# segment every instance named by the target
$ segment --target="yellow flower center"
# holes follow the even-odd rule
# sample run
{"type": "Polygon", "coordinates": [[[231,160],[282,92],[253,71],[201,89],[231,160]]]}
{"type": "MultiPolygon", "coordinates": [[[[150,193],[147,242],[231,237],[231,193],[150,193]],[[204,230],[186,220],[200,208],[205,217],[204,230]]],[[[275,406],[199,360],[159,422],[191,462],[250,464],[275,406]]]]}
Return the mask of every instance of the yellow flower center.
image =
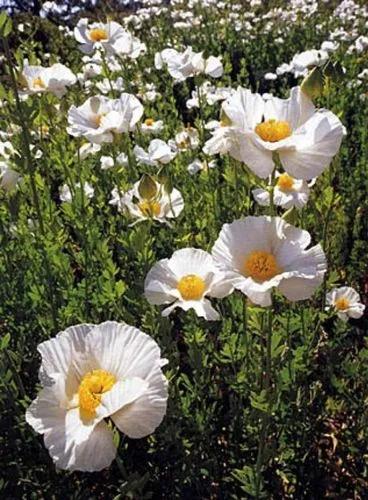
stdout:
{"type": "Polygon", "coordinates": [[[294,181],[294,179],[286,173],[284,173],[280,175],[277,181],[277,185],[280,190],[285,191],[289,191],[293,189],[294,181]]]}
{"type": "Polygon", "coordinates": [[[78,390],[80,414],[82,418],[89,419],[95,417],[96,408],[100,405],[102,394],[110,390],[114,385],[117,379],[110,373],[102,369],[98,369],[89,372],[83,377],[78,390]]]}
{"type": "Polygon", "coordinates": [[[44,89],[46,88],[46,86],[41,77],[36,77],[38,78],[34,78],[32,82],[32,86],[35,88],[44,89]]]}
{"type": "Polygon", "coordinates": [[[181,295],[184,300],[197,300],[201,299],[205,291],[206,287],[204,280],[200,276],[190,274],[185,276],[179,280],[177,284],[177,288],[181,295]]]}
{"type": "Polygon", "coordinates": [[[337,310],[342,311],[347,309],[350,307],[350,303],[345,297],[341,297],[335,301],[335,307],[337,310]]]}
{"type": "Polygon", "coordinates": [[[269,142],[277,142],[290,136],[292,133],[291,127],[287,121],[279,121],[271,119],[264,122],[260,123],[256,126],[255,131],[264,141],[269,142]]]}
{"type": "Polygon", "coordinates": [[[108,35],[106,30],[102,28],[97,28],[90,30],[88,35],[91,41],[95,42],[99,42],[108,39],[108,35]]]}
{"type": "Polygon", "coordinates": [[[144,216],[154,217],[152,216],[159,216],[161,209],[160,203],[158,201],[142,200],[138,205],[139,209],[144,216]]]}
{"type": "Polygon", "coordinates": [[[97,128],[99,128],[101,124],[101,122],[104,116],[104,114],[99,114],[92,117],[91,120],[96,127],[97,128]]]}
{"type": "Polygon", "coordinates": [[[144,123],[145,123],[146,126],[152,126],[154,123],[155,122],[154,119],[150,118],[147,118],[144,123]]]}
{"type": "Polygon", "coordinates": [[[250,253],[246,258],[243,265],[243,272],[245,276],[253,278],[255,281],[262,282],[269,280],[281,272],[281,271],[274,256],[270,253],[261,250],[257,250],[250,253]]]}

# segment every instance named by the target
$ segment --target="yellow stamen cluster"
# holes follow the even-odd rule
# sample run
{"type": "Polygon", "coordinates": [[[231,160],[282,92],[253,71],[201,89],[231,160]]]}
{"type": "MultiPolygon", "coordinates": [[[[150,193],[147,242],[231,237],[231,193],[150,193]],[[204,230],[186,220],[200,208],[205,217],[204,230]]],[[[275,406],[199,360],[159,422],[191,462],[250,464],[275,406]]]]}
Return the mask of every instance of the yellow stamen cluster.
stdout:
{"type": "Polygon", "coordinates": [[[294,179],[286,173],[282,173],[279,177],[277,181],[277,185],[280,190],[285,191],[289,191],[293,189],[294,183],[294,179]]]}
{"type": "Polygon", "coordinates": [[[154,123],[155,122],[154,119],[150,118],[147,118],[144,123],[145,123],[146,126],[152,126],[154,123]]]}
{"type": "Polygon", "coordinates": [[[245,276],[253,278],[256,282],[263,282],[269,280],[281,272],[281,271],[274,256],[270,253],[261,250],[257,250],[250,253],[246,258],[244,262],[243,268],[243,272],[245,276]]]}
{"type": "Polygon", "coordinates": [[[83,377],[78,390],[80,414],[82,418],[87,419],[93,418],[96,412],[96,408],[100,405],[102,394],[110,390],[114,385],[117,379],[110,373],[102,369],[98,369],[89,372],[83,377]]]}
{"type": "Polygon", "coordinates": [[[108,39],[108,35],[106,30],[102,28],[96,28],[91,30],[90,30],[88,34],[89,39],[94,42],[98,42],[103,41],[108,39]]]}
{"type": "Polygon", "coordinates": [[[264,141],[269,142],[277,142],[290,136],[292,133],[291,127],[287,121],[279,121],[271,119],[258,124],[255,128],[255,131],[264,141]]]}
{"type": "Polygon", "coordinates": [[[101,124],[101,122],[104,116],[103,114],[97,114],[97,115],[92,117],[91,121],[95,124],[96,128],[99,128],[101,124]]]}
{"type": "Polygon", "coordinates": [[[340,311],[343,311],[349,308],[350,306],[350,302],[345,297],[341,297],[335,301],[335,308],[340,311]]]}
{"type": "Polygon", "coordinates": [[[34,78],[32,82],[32,87],[34,88],[45,89],[46,87],[46,86],[41,77],[36,77],[38,78],[34,78]]]}
{"type": "Polygon", "coordinates": [[[185,276],[179,280],[177,284],[177,288],[181,295],[184,300],[197,300],[201,299],[205,291],[206,287],[204,280],[200,276],[190,274],[185,276]]]}
{"type": "Polygon", "coordinates": [[[143,215],[151,217],[155,216],[159,216],[161,209],[160,203],[158,201],[143,199],[138,205],[138,207],[143,215]]]}

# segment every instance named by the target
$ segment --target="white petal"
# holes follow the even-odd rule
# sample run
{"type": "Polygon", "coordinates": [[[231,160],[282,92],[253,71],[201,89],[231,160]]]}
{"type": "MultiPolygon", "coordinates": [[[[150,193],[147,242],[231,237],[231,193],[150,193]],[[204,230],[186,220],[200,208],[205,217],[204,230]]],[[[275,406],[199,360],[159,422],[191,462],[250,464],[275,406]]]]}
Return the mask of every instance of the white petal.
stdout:
{"type": "Polygon", "coordinates": [[[116,448],[113,442],[113,436],[111,431],[104,422],[100,422],[92,431],[87,440],[77,443],[73,440],[68,428],[57,428],[53,433],[48,433],[45,437],[45,444],[48,449],[50,454],[58,468],[74,471],[75,470],[90,472],[101,470],[109,466],[116,456],[116,448]]]}
{"type": "Polygon", "coordinates": [[[121,379],[135,377],[146,379],[149,374],[154,367],[159,365],[160,359],[160,349],[156,342],[149,336],[141,331],[131,326],[125,324],[112,321],[108,321],[97,326],[94,330],[92,334],[88,335],[86,340],[89,352],[94,356],[101,368],[110,372],[115,375],[117,379],[121,379]]]}
{"type": "Polygon", "coordinates": [[[117,427],[131,438],[141,438],[153,432],[161,422],[166,412],[167,400],[167,380],[162,374],[160,367],[156,366],[148,378],[149,386],[145,393],[133,403],[129,405],[113,415],[112,418],[117,427]]]}
{"type": "Polygon", "coordinates": [[[296,178],[308,180],[318,176],[328,167],[333,157],[339,149],[344,133],[344,128],[339,119],[332,113],[328,111],[322,111],[314,114],[293,136],[295,143],[295,150],[287,150],[279,152],[280,159],[283,166],[287,173],[296,178]]]}
{"type": "Polygon", "coordinates": [[[318,286],[322,283],[323,279],[323,273],[319,273],[316,277],[311,279],[297,278],[293,277],[282,281],[279,286],[280,291],[287,299],[291,301],[295,301],[304,300],[310,298],[313,294],[318,286]]]}

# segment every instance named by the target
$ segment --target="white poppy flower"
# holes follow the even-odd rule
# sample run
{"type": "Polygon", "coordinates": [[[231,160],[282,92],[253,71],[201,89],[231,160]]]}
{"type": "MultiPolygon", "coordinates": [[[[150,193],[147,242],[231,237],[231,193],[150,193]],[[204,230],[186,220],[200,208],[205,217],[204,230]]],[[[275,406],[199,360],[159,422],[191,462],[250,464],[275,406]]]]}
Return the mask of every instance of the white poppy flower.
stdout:
{"type": "Polygon", "coordinates": [[[79,149],[79,155],[81,160],[84,160],[88,156],[92,154],[94,154],[100,151],[101,150],[101,146],[97,144],[88,143],[84,143],[79,149]]]}
{"type": "Polygon", "coordinates": [[[114,167],[114,159],[110,156],[101,155],[100,162],[101,170],[108,170],[114,167]]]}
{"type": "Polygon", "coordinates": [[[213,160],[208,162],[206,160],[202,161],[200,159],[196,158],[195,160],[188,165],[187,169],[190,174],[193,175],[199,172],[200,171],[206,171],[210,168],[214,168],[217,166],[216,161],[213,160]]]}
{"type": "Polygon", "coordinates": [[[346,321],[350,318],[356,319],[361,317],[364,313],[365,305],[360,302],[360,296],[352,287],[344,286],[339,288],[335,288],[330,292],[326,296],[326,301],[328,305],[327,309],[334,308],[338,316],[341,320],[346,321]]]}
{"type": "Polygon", "coordinates": [[[122,323],[108,321],[99,325],[85,324],[69,327],[54,338],[39,345],[38,350],[42,357],[40,380],[43,387],[38,396],[27,409],[26,420],[37,432],[44,435],[44,442],[56,466],[62,469],[88,471],[97,471],[108,467],[117,454],[113,441],[113,433],[104,420],[109,417],[119,430],[132,438],[141,438],[153,432],[161,422],[166,412],[167,396],[167,381],[161,370],[166,361],[160,357],[160,350],[156,342],[146,334],[135,328],[122,323]]]}
{"type": "Polygon", "coordinates": [[[144,120],[141,126],[142,133],[151,133],[156,134],[160,133],[163,129],[163,121],[161,120],[155,120],[151,118],[146,118],[148,119],[144,120]]]}
{"type": "Polygon", "coordinates": [[[89,98],[84,104],[78,107],[73,105],[69,110],[68,115],[68,120],[69,126],[67,130],[70,135],[77,137],[83,136],[92,143],[100,144],[106,142],[113,142],[114,136],[113,134],[124,133],[134,130],[135,126],[143,114],[143,107],[140,102],[134,95],[123,93],[119,99],[109,99],[103,96],[97,96],[89,98]]]}
{"type": "Polygon", "coordinates": [[[228,272],[234,287],[249,297],[251,301],[262,306],[271,306],[271,289],[275,287],[288,299],[292,301],[297,301],[309,298],[323,279],[323,275],[327,268],[325,256],[320,244],[307,249],[311,242],[311,238],[308,232],[288,224],[280,217],[249,216],[244,219],[234,221],[230,224],[224,224],[217,240],[212,250],[212,254],[223,270],[228,272]]]}
{"type": "Polygon", "coordinates": [[[163,141],[159,139],[155,139],[150,142],[147,153],[143,148],[139,146],[135,146],[133,150],[135,156],[138,162],[142,164],[153,166],[158,166],[161,164],[166,164],[170,162],[177,154],[172,150],[168,144],[163,141]]]}
{"type": "Polygon", "coordinates": [[[200,143],[198,130],[194,127],[188,126],[180,132],[175,135],[175,140],[170,140],[168,143],[173,150],[179,152],[183,152],[188,150],[197,148],[200,143]]]}
{"type": "Polygon", "coordinates": [[[294,56],[291,62],[291,66],[297,71],[301,72],[305,70],[314,66],[321,66],[327,61],[328,57],[328,52],[324,50],[320,50],[312,49],[313,50],[308,50],[298,54],[294,56]]]}
{"type": "Polygon", "coordinates": [[[162,69],[163,65],[166,64],[169,74],[177,81],[185,81],[188,77],[192,77],[199,74],[204,73],[215,78],[220,77],[223,73],[223,67],[220,58],[211,56],[205,61],[202,52],[196,54],[190,46],[185,49],[185,52],[179,52],[174,49],[164,49],[162,52],[155,55],[155,65],[156,69],[162,69]]]}
{"type": "Polygon", "coordinates": [[[117,38],[111,45],[114,53],[120,56],[124,56],[128,57],[132,59],[137,59],[140,55],[146,51],[146,45],[140,41],[137,37],[133,36],[130,32],[126,31],[122,35],[117,38]]]}
{"type": "Polygon", "coordinates": [[[208,320],[217,320],[221,317],[206,297],[223,298],[232,292],[233,286],[227,279],[225,273],[220,271],[211,255],[200,249],[186,248],[174,252],[170,259],[164,259],[156,263],[148,273],[145,280],[145,295],[149,303],[155,305],[172,304],[161,312],[163,316],[168,316],[177,306],[185,310],[194,309],[197,315],[208,320]]]}
{"type": "MultiPolygon", "coordinates": [[[[345,130],[339,119],[332,112],[325,110],[316,110],[311,100],[297,87],[292,88],[290,99],[280,99],[269,95],[266,100],[260,95],[251,93],[249,90],[239,87],[236,93],[223,103],[223,111],[230,122],[230,130],[226,130],[229,137],[229,154],[236,159],[247,164],[252,171],[260,177],[265,178],[270,175],[274,168],[273,154],[277,153],[283,167],[287,173],[295,178],[308,180],[318,176],[328,167],[333,157],[339,149],[345,130]]],[[[213,140],[220,134],[219,130],[215,130],[213,140]]]]}
{"type": "MultiPolygon", "coordinates": [[[[59,190],[59,194],[61,202],[65,202],[69,203],[72,202],[73,196],[72,198],[72,193],[68,185],[64,184],[59,190]]],[[[91,199],[93,197],[94,193],[94,188],[88,183],[84,183],[83,187],[85,196],[87,199],[91,199]]],[[[80,190],[81,184],[79,183],[75,183],[75,188],[80,190]]]]}
{"type": "Polygon", "coordinates": [[[75,38],[80,44],[80,50],[86,54],[90,54],[97,48],[102,48],[109,54],[114,53],[113,46],[119,38],[125,36],[126,32],[120,24],[113,21],[105,23],[96,22],[91,24],[87,18],[81,18],[74,29],[74,34],[75,38]]]}
{"type": "Polygon", "coordinates": [[[118,189],[114,188],[112,192],[112,197],[109,204],[117,206],[119,212],[126,208],[131,216],[138,219],[133,225],[140,221],[152,219],[156,221],[170,225],[168,220],[179,216],[184,207],[184,201],[182,195],[177,189],[173,189],[171,193],[167,193],[163,185],[156,182],[157,194],[153,198],[147,199],[140,195],[139,190],[140,181],[135,183],[133,188],[125,193],[120,193],[118,189]]]}
{"type": "Polygon", "coordinates": [[[40,66],[25,65],[21,75],[20,82],[22,86],[20,93],[21,97],[38,93],[49,92],[60,98],[67,92],[67,86],[75,84],[77,80],[75,75],[65,66],[61,64],[55,64],[47,68],[40,66]]]}
{"type": "MultiPolygon", "coordinates": [[[[282,173],[276,172],[276,184],[274,188],[273,201],[276,206],[280,206],[286,209],[293,208],[291,207],[302,208],[308,202],[310,191],[310,187],[314,182],[309,183],[303,180],[293,178],[286,173],[282,173]]],[[[263,206],[270,206],[270,194],[268,190],[260,188],[252,190],[253,196],[257,203],[263,206]]]]}

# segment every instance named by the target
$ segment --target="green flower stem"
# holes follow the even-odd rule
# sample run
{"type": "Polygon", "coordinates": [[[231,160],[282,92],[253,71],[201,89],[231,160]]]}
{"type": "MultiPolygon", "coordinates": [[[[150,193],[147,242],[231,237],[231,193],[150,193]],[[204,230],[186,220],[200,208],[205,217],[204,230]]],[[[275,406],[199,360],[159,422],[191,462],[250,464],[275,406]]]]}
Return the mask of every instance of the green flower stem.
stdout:
{"type": "MultiPolygon", "coordinates": [[[[41,206],[38,194],[35,176],[35,168],[33,163],[30,145],[31,141],[27,125],[27,121],[23,111],[19,96],[17,84],[11,56],[7,38],[3,36],[2,40],[5,54],[8,64],[11,84],[14,94],[17,112],[19,117],[22,134],[22,146],[25,162],[26,170],[29,175],[33,201],[37,216],[37,221],[42,239],[46,237],[45,226],[41,206]]],[[[55,286],[54,279],[52,275],[51,269],[47,254],[43,245],[40,245],[46,273],[46,289],[48,289],[51,311],[52,320],[54,329],[58,330],[57,309],[56,299],[54,294],[55,286]]]]}

